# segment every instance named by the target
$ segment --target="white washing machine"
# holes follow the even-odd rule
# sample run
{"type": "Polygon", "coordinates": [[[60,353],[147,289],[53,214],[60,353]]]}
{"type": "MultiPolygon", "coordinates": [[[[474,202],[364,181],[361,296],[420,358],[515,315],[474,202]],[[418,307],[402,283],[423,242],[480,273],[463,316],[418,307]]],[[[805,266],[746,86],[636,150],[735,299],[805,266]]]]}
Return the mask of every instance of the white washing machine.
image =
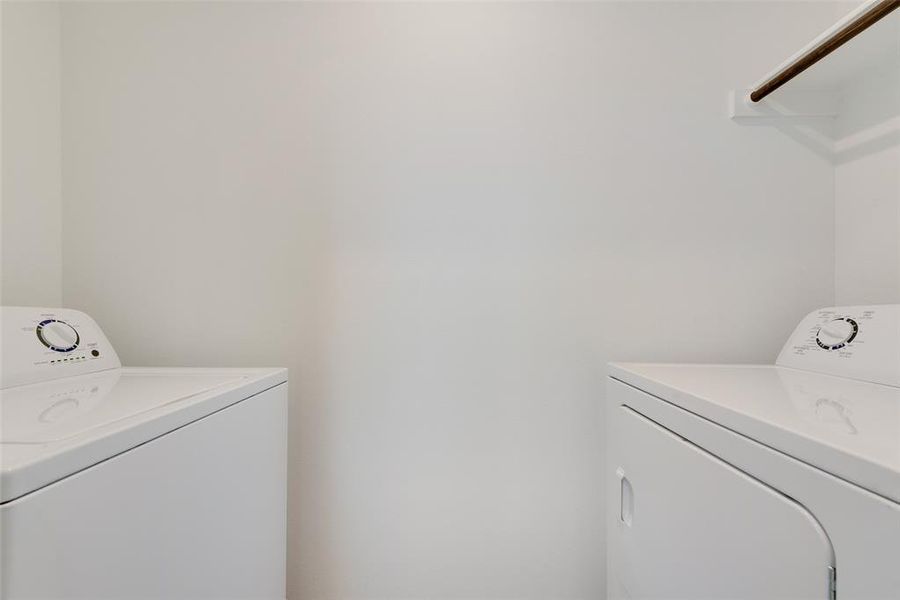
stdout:
{"type": "Polygon", "coordinates": [[[608,565],[610,598],[799,600],[814,599],[892,600],[900,598],[900,305],[837,307],[816,311],[805,317],[783,348],[775,365],[611,364],[608,385],[608,565]]]}
{"type": "Polygon", "coordinates": [[[75,310],[4,307],[0,313],[2,336],[2,395],[0,399],[0,594],[1,600],[40,599],[283,599],[285,595],[285,554],[287,373],[282,369],[123,368],[114,350],[94,320],[75,310]]]}

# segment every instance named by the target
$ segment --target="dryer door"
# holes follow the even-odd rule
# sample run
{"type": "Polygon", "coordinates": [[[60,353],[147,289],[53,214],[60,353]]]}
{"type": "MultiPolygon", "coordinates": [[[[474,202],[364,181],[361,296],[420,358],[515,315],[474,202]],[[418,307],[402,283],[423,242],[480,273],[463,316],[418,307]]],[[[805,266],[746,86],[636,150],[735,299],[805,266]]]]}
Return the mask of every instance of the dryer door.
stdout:
{"type": "Polygon", "coordinates": [[[619,589],[634,599],[827,600],[830,596],[834,562],[833,547],[819,523],[803,506],[667,430],[629,408],[621,406],[614,417],[613,467],[617,475],[615,481],[613,528],[610,532],[612,577],[618,579],[619,589]]]}

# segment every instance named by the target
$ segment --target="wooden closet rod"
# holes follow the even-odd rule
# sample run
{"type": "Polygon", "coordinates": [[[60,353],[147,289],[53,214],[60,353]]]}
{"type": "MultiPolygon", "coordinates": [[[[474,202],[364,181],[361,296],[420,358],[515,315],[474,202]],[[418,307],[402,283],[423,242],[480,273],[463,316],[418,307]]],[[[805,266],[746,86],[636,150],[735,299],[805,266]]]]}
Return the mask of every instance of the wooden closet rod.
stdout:
{"type": "Polygon", "coordinates": [[[900,6],[900,0],[877,0],[871,4],[870,8],[862,12],[839,28],[831,35],[798,56],[787,65],[750,92],[750,99],[754,102],[758,102],[801,73],[822,59],[889,14],[900,6]]]}

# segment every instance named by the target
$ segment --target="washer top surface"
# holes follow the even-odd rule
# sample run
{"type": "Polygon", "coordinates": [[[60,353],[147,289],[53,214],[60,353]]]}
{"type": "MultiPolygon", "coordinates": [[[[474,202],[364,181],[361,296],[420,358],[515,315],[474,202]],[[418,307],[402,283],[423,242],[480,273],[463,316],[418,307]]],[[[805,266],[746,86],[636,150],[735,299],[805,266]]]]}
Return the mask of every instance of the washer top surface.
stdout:
{"type": "Polygon", "coordinates": [[[48,444],[78,437],[88,438],[93,430],[103,429],[113,423],[133,418],[158,408],[187,400],[194,396],[239,383],[244,377],[231,374],[147,371],[128,369],[115,369],[91,375],[11,388],[1,392],[3,417],[0,427],[0,439],[5,444],[48,444]]]}
{"type": "Polygon", "coordinates": [[[610,367],[610,376],[616,379],[795,458],[896,502],[900,502],[900,387],[773,365],[706,365],[614,363],[610,367]]]}
{"type": "Polygon", "coordinates": [[[261,392],[287,381],[286,368],[219,369],[201,368],[122,368],[118,355],[98,324],[83,311],[61,308],[0,306],[0,457],[0,504],[7,503],[261,392]]]}
{"type": "Polygon", "coordinates": [[[0,503],[7,502],[192,422],[255,394],[286,381],[286,369],[129,368],[115,368],[77,376],[8,388],[0,391],[0,503]]]}

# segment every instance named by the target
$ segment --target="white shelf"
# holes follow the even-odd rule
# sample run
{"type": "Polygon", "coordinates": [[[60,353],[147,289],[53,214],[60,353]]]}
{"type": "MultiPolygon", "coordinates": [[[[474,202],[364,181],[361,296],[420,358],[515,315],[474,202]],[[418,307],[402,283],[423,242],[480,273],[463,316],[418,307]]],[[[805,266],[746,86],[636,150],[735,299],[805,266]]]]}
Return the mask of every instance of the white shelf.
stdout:
{"type": "Polygon", "coordinates": [[[839,92],[825,89],[817,89],[805,90],[800,89],[780,90],[768,98],[755,103],[749,99],[750,89],[732,90],[729,99],[729,116],[734,119],[751,118],[830,119],[838,116],[839,104],[839,92]]]}

